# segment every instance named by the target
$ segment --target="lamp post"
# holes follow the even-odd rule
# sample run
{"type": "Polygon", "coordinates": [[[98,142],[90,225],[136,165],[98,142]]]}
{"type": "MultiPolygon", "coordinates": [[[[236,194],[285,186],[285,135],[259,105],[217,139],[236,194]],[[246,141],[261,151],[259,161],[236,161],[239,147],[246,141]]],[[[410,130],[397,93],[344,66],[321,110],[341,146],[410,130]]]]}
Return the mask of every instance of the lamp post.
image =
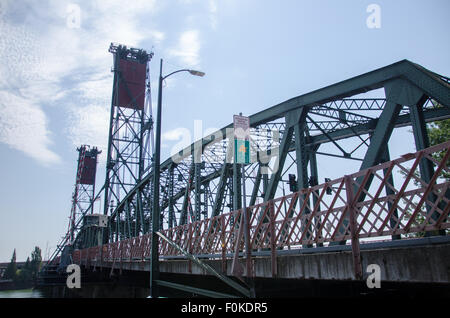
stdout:
{"type": "Polygon", "coordinates": [[[152,214],[152,230],[151,247],[150,270],[150,296],[154,298],[158,297],[157,287],[155,281],[159,279],[159,255],[158,251],[159,247],[159,241],[157,233],[160,229],[160,216],[159,193],[160,171],[160,159],[161,137],[161,123],[162,101],[162,84],[164,80],[175,73],[184,72],[189,72],[191,75],[203,77],[205,73],[199,71],[188,69],[181,69],[173,72],[165,76],[162,75],[162,67],[163,61],[161,58],[160,63],[160,71],[158,93],[157,115],[156,122],[156,131],[155,150],[153,158],[153,191],[152,214]]]}

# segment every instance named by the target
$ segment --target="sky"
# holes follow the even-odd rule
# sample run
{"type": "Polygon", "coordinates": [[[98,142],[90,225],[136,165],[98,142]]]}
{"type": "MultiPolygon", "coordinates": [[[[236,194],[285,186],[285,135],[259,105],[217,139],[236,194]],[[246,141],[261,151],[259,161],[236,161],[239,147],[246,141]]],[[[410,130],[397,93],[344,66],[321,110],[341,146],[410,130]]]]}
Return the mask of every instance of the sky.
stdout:
{"type": "MultiPolygon", "coordinates": [[[[207,74],[202,78],[181,73],[166,80],[164,88],[162,162],[168,157],[173,146],[187,136],[193,138],[194,122],[201,120],[203,130],[214,130],[229,124],[234,114],[250,115],[291,98],[393,63],[405,58],[443,75],[450,76],[450,45],[448,36],[450,4],[448,0],[413,1],[351,0],[340,1],[324,0],[140,0],[134,1],[20,0],[0,0],[0,262],[9,262],[15,247],[18,261],[25,260],[37,245],[42,249],[44,258],[66,232],[75,180],[77,154],[76,147],[85,144],[99,147],[103,152],[100,156],[96,184],[103,184],[112,86],[112,56],[108,49],[111,41],[154,52],[150,73],[153,97],[157,95],[157,80],[159,73],[159,60],[163,59],[163,72],[167,74],[180,68],[199,69],[207,74]],[[374,3],[379,9],[379,26],[370,29],[367,22],[373,11],[367,9],[374,3]]],[[[401,145],[393,155],[408,151],[410,145],[393,140],[401,145]]]]}

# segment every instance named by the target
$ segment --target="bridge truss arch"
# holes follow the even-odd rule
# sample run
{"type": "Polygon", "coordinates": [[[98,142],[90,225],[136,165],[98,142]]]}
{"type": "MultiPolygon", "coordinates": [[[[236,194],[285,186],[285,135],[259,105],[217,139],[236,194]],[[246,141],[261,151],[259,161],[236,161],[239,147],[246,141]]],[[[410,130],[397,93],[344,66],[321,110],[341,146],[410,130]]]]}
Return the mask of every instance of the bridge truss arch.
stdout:
{"type": "MultiPolygon", "coordinates": [[[[247,194],[245,198],[247,207],[264,204],[276,198],[292,195],[284,189],[289,174],[295,174],[298,191],[319,186],[337,195],[340,182],[327,180],[330,186],[324,187],[324,176],[318,168],[318,156],[328,156],[345,159],[355,164],[353,171],[362,171],[391,160],[387,144],[395,128],[411,126],[416,150],[420,151],[429,147],[426,123],[450,118],[450,91],[449,78],[430,71],[406,59],[393,64],[288,100],[250,116],[251,136],[250,141],[252,157],[251,164],[245,165],[245,179],[233,160],[232,123],[195,142],[161,164],[160,175],[161,230],[166,230],[209,219],[241,209],[243,205],[241,189],[242,179],[246,181],[247,194]],[[366,93],[377,91],[378,98],[366,98],[366,93]]],[[[152,170],[148,170],[112,209],[104,209],[109,215],[109,227],[106,241],[111,243],[132,238],[147,233],[151,230],[152,170]]],[[[358,176],[357,184],[364,184],[365,191],[356,192],[360,201],[378,190],[388,196],[399,192],[394,184],[395,174],[387,171],[382,178],[358,176]]],[[[309,199],[304,194],[293,201],[286,201],[278,209],[292,211],[292,206],[297,206],[297,213],[309,213],[322,204],[330,204],[319,191],[309,199]],[[302,202],[308,202],[307,207],[302,210],[302,202]]],[[[431,160],[421,159],[416,166],[421,182],[428,183],[433,181],[436,169],[448,169],[431,160]]],[[[303,226],[303,230],[314,223],[323,231],[327,227],[338,231],[343,225],[337,219],[322,227],[319,220],[314,220],[303,226]]],[[[386,202],[387,207],[379,213],[390,213],[390,217],[405,218],[407,214],[392,207],[392,202],[386,202]]],[[[425,203],[426,208],[432,211],[433,219],[438,220],[448,208],[433,208],[430,203],[425,203]]],[[[449,192],[445,190],[439,200],[448,205],[449,192]]],[[[232,226],[239,220],[231,218],[228,226],[232,226]]],[[[328,167],[332,171],[339,167],[328,167]]]]}

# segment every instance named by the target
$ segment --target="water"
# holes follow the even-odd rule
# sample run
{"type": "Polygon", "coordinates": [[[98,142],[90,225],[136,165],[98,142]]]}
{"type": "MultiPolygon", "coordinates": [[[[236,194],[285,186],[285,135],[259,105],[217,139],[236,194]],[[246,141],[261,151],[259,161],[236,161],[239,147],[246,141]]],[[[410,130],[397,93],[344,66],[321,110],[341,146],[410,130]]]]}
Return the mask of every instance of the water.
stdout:
{"type": "Polygon", "coordinates": [[[21,290],[12,290],[0,291],[0,298],[42,298],[43,296],[41,291],[33,289],[25,289],[21,290]]]}

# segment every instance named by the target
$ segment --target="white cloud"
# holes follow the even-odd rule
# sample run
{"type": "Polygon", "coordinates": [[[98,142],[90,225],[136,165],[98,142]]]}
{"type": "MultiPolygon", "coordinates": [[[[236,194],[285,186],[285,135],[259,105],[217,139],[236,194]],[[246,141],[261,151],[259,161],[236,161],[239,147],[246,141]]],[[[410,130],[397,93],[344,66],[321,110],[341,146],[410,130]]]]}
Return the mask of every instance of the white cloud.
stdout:
{"type": "Polygon", "coordinates": [[[52,143],[46,111],[48,106],[61,107],[68,112],[66,133],[73,145],[88,144],[101,147],[107,143],[112,79],[111,69],[112,57],[108,50],[110,41],[137,47],[145,39],[159,45],[165,38],[165,34],[148,24],[143,26],[138,16],[151,16],[159,11],[155,0],[139,0],[124,5],[123,1],[87,1],[78,3],[81,11],[81,19],[80,28],[68,28],[66,22],[68,1],[50,1],[46,4],[7,2],[2,4],[0,12],[3,16],[0,20],[0,55],[2,59],[0,66],[0,91],[2,98],[0,105],[2,113],[0,117],[0,141],[44,163],[60,162],[59,156],[49,149],[52,143]],[[35,129],[24,128],[24,121],[31,124],[35,129]],[[27,23],[16,23],[17,15],[27,23]]]}
{"type": "Polygon", "coordinates": [[[42,102],[49,105],[64,95],[58,88],[56,77],[63,75],[63,70],[58,68],[55,64],[48,66],[45,62],[45,50],[37,41],[39,34],[35,31],[26,28],[22,25],[9,25],[2,21],[0,25],[0,34],[5,35],[0,38],[0,55],[3,61],[0,66],[0,142],[20,151],[45,165],[59,163],[61,158],[49,148],[52,144],[51,133],[48,128],[48,120],[41,106],[42,102]],[[50,76],[52,66],[54,77],[50,76]]]}
{"type": "Polygon", "coordinates": [[[209,15],[211,26],[214,30],[217,28],[218,20],[217,16],[218,8],[216,0],[209,0],[209,15]]]}
{"type": "Polygon", "coordinates": [[[47,165],[60,163],[60,157],[50,149],[51,143],[50,133],[47,126],[47,119],[44,113],[40,107],[26,99],[4,91],[0,91],[0,142],[4,143],[14,149],[21,151],[41,163],[47,165]]]}
{"type": "Polygon", "coordinates": [[[187,67],[194,67],[200,64],[199,50],[200,52],[200,39],[198,30],[189,30],[182,33],[179,38],[178,42],[175,48],[169,49],[168,54],[173,57],[179,58],[181,63],[187,67]]]}
{"type": "Polygon", "coordinates": [[[184,128],[175,128],[175,129],[167,131],[162,134],[162,140],[171,141],[176,141],[183,137],[183,135],[188,134],[189,134],[190,137],[190,132],[188,129],[184,128]]]}
{"type": "Polygon", "coordinates": [[[97,146],[105,155],[107,151],[107,144],[109,120],[110,113],[108,107],[104,105],[92,105],[78,108],[72,108],[69,117],[69,122],[68,133],[74,145],[88,144],[93,146],[97,146]]]}
{"type": "MultiPolygon", "coordinates": [[[[170,156],[175,156],[179,153],[178,152],[189,146],[192,142],[192,137],[190,130],[186,128],[181,127],[170,130],[162,134],[162,140],[165,141],[179,141],[172,145],[170,152],[170,156]]],[[[166,148],[169,146],[166,144],[164,144],[164,148],[166,148]]]]}
{"type": "Polygon", "coordinates": [[[147,35],[156,43],[154,44],[159,44],[161,42],[165,39],[165,34],[163,32],[155,30],[150,30],[147,35]]]}

